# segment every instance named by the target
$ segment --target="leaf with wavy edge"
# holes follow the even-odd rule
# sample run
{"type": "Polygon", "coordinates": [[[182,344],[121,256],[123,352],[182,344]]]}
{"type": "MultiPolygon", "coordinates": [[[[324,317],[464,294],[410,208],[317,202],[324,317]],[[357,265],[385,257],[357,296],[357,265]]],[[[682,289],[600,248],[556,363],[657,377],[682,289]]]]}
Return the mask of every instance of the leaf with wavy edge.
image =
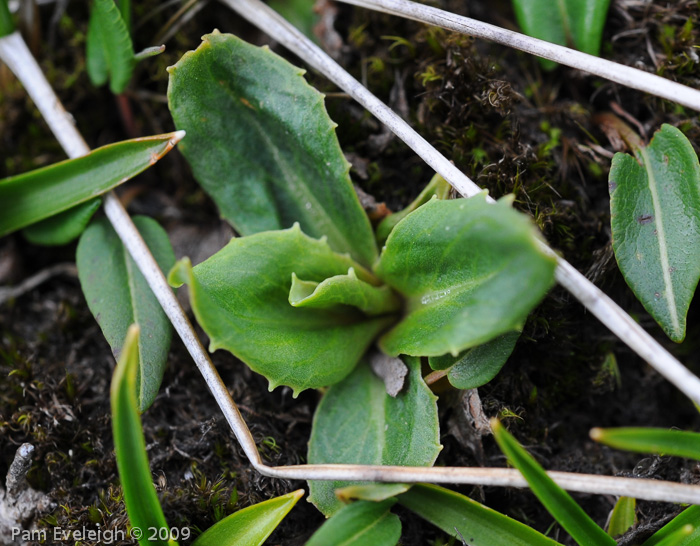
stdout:
{"type": "Polygon", "coordinates": [[[349,179],[349,164],[344,157],[335,134],[336,124],[330,120],[324,106],[323,95],[310,86],[303,77],[304,72],[270,51],[249,44],[234,36],[216,32],[203,37],[203,42],[196,51],[186,53],[175,66],[170,68],[169,105],[176,127],[188,130],[188,140],[180,149],[192,167],[195,177],[216,202],[223,217],[244,235],[290,227],[295,222],[299,222],[303,231],[313,237],[327,236],[331,248],[338,252],[348,252],[362,265],[370,267],[378,255],[372,229],[349,179]]]}
{"type": "MultiPolygon", "coordinates": [[[[309,444],[308,458],[309,464],[332,463],[344,463],[419,466],[429,466],[433,464],[440,450],[436,396],[428,388],[421,375],[420,359],[406,358],[409,374],[406,387],[394,398],[388,395],[383,382],[374,375],[366,362],[362,361],[346,379],[330,388],[321,401],[315,412],[309,444]]],[[[335,495],[335,490],[358,482],[334,481],[310,481],[310,499],[325,515],[331,516],[344,505],[335,495]]]]}
{"type": "Polygon", "coordinates": [[[349,269],[353,268],[359,280],[374,285],[380,284],[377,279],[349,256],[334,252],[325,239],[319,240],[307,237],[296,223],[291,229],[266,232],[232,240],[228,245],[204,262],[193,268],[187,259],[179,261],[168,276],[173,287],[188,283],[192,306],[198,321],[210,337],[210,351],[224,348],[245,362],[250,368],[266,377],[272,389],[279,385],[288,385],[296,394],[305,389],[332,385],[348,375],[377,334],[397,318],[392,315],[369,317],[357,309],[345,305],[340,309],[321,309],[309,307],[293,307],[289,302],[293,273],[307,281],[320,283],[336,275],[346,275],[349,269]]]}
{"type": "Polygon", "coordinates": [[[649,146],[636,149],[636,158],[619,152],[614,156],[609,176],[612,240],[616,260],[625,280],[644,307],[673,341],[682,342],[685,336],[687,312],[700,277],[700,166],[697,155],[687,138],[675,127],[665,124],[655,134],[649,146]]]}
{"type": "Polygon", "coordinates": [[[487,204],[484,193],[471,198],[442,201],[434,198],[399,222],[390,235],[375,270],[377,275],[407,299],[403,320],[379,339],[380,348],[390,355],[441,356],[448,352],[457,355],[460,351],[486,342],[501,334],[521,328],[528,314],[541,299],[554,282],[555,259],[545,254],[538,243],[535,227],[526,216],[513,210],[508,199],[501,199],[495,204],[487,204]]]}

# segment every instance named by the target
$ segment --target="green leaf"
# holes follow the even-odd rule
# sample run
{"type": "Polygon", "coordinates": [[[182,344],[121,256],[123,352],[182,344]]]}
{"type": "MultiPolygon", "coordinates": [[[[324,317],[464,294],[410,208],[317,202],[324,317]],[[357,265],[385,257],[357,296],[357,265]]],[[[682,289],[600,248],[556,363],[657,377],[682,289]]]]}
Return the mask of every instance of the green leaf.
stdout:
{"type": "MultiPolygon", "coordinates": [[[[345,463],[410,466],[429,466],[433,464],[440,450],[436,398],[425,384],[421,376],[419,359],[409,358],[405,360],[409,370],[406,387],[394,398],[388,395],[383,382],[373,374],[368,365],[363,361],[345,380],[329,389],[317,407],[313,422],[308,454],[309,464],[332,463],[345,463]]],[[[333,491],[356,482],[332,481],[310,481],[310,501],[329,517],[337,512],[343,505],[333,491]]]]}
{"type": "Polygon", "coordinates": [[[188,283],[192,306],[198,321],[210,338],[210,351],[225,348],[269,380],[271,390],[280,384],[290,386],[296,394],[305,389],[325,386],[338,382],[349,374],[376,335],[395,319],[394,315],[368,317],[359,310],[346,306],[340,309],[322,309],[310,307],[294,307],[289,303],[293,274],[309,282],[321,282],[330,277],[345,275],[352,267],[359,279],[370,284],[378,285],[376,278],[349,257],[333,252],[326,241],[308,238],[296,224],[288,230],[267,232],[232,240],[228,245],[204,262],[193,268],[188,260],[179,261],[168,278],[173,286],[188,283]]]}
{"type": "Polygon", "coordinates": [[[608,533],[612,538],[623,534],[637,523],[636,508],[636,499],[623,496],[619,498],[614,507],[609,522],[608,533]]]}
{"type": "MultiPolygon", "coordinates": [[[[133,323],[139,324],[142,332],[138,346],[137,398],[141,413],[150,406],[157,395],[165,368],[172,335],[171,324],[138,268],[107,219],[102,218],[90,225],[81,236],[76,253],[76,261],[81,286],[91,312],[96,319],[115,356],[119,357],[128,327],[133,323]]],[[[133,220],[159,265],[165,271],[169,270],[175,262],[175,256],[167,235],[157,222],[147,217],[137,216],[133,220]]]]}
{"type": "Polygon", "coordinates": [[[696,212],[700,206],[700,165],[696,154],[687,138],[677,128],[664,124],[656,134],[648,147],[636,149],[636,158],[618,152],[613,159],[609,179],[613,249],[620,269],[627,283],[645,308],[673,341],[681,342],[685,336],[687,312],[700,276],[700,217],[696,212]]]}
{"type": "Polygon", "coordinates": [[[502,335],[486,343],[460,353],[457,357],[448,354],[438,357],[429,357],[429,365],[434,370],[447,370],[447,376],[451,385],[459,389],[472,389],[483,385],[492,380],[501,369],[511,354],[520,335],[520,331],[514,331],[502,335]]]}
{"type": "Polygon", "coordinates": [[[25,238],[30,242],[34,244],[47,246],[62,245],[69,243],[83,232],[93,215],[101,206],[102,200],[98,197],[74,207],[56,215],[24,228],[22,232],[25,238]]]}
{"type": "Polygon", "coordinates": [[[0,38],[8,35],[15,31],[15,27],[12,15],[11,15],[7,1],[8,0],[0,0],[0,38]]]}
{"type": "Polygon", "coordinates": [[[185,136],[180,132],[140,138],[104,146],[80,158],[65,161],[24,174],[0,180],[0,236],[22,228],[86,202],[128,180],[157,162],[185,136]]]}
{"type": "Polygon", "coordinates": [[[499,513],[465,496],[439,486],[426,484],[416,484],[408,491],[398,497],[399,503],[442,530],[449,535],[458,538],[465,538],[467,544],[477,544],[481,546],[554,546],[558,543],[524,524],[499,513]]]}
{"type": "Polygon", "coordinates": [[[364,485],[353,485],[334,490],[336,497],[346,504],[355,500],[360,500],[377,502],[385,500],[405,492],[412,486],[408,484],[394,483],[373,483],[364,485]]]}
{"type": "Polygon", "coordinates": [[[663,455],[672,455],[700,460],[700,433],[656,428],[634,428],[630,427],[607,429],[595,428],[590,431],[590,437],[596,441],[615,448],[642,453],[651,453],[663,455]]]}
{"type": "Polygon", "coordinates": [[[648,539],[644,542],[642,546],[696,546],[700,541],[700,505],[695,505],[687,508],[648,539]],[[690,533],[686,535],[688,525],[693,528],[690,533]]]}
{"type": "Polygon", "coordinates": [[[554,281],[555,259],[545,254],[538,244],[535,227],[527,217],[513,210],[505,198],[494,204],[487,204],[484,193],[471,198],[442,201],[435,198],[409,215],[395,227],[388,239],[375,271],[380,278],[406,297],[405,315],[402,321],[380,339],[380,348],[389,355],[440,356],[448,352],[456,355],[461,351],[489,341],[499,335],[521,328],[528,314],[541,299],[554,281]]]}
{"type": "Polygon", "coordinates": [[[135,62],[132,41],[126,24],[119,9],[113,0],[93,0],[91,10],[86,42],[86,64],[88,75],[93,85],[100,86],[110,80],[110,90],[115,94],[121,93],[128,84],[132,74],[135,62]]]}
{"type": "Polygon", "coordinates": [[[331,248],[338,252],[349,252],[361,265],[370,266],[376,258],[377,252],[370,224],[353,189],[349,176],[349,165],[343,155],[335,134],[335,125],[327,115],[321,94],[306,83],[303,72],[267,49],[255,47],[231,35],[215,33],[205,36],[202,45],[196,51],[186,53],[170,71],[168,96],[171,113],[177,127],[188,130],[189,139],[180,149],[192,167],[195,177],[216,202],[223,216],[242,235],[287,228],[298,222],[305,233],[316,238],[327,236],[331,248]]]}
{"type": "Polygon", "coordinates": [[[354,268],[350,268],[346,275],[337,275],[321,282],[307,281],[301,280],[292,272],[292,284],[289,294],[289,303],[295,307],[304,307],[318,309],[334,309],[341,310],[343,306],[350,306],[358,309],[369,316],[375,316],[398,312],[402,305],[401,299],[387,286],[375,286],[358,278],[354,268]]]}
{"type": "Polygon", "coordinates": [[[433,196],[437,196],[438,199],[448,199],[451,189],[449,184],[440,174],[435,174],[429,183],[414,201],[404,209],[388,216],[383,219],[377,227],[376,232],[376,236],[377,240],[380,245],[384,244],[389,235],[395,226],[404,218],[419,207],[430,201],[433,196]]]}
{"type": "Polygon", "coordinates": [[[315,0],[270,0],[269,5],[308,37],[317,42],[317,40],[313,32],[313,28],[319,18],[314,9],[315,0]]]}
{"type": "Polygon", "coordinates": [[[396,499],[391,499],[380,502],[361,501],[345,506],[338,511],[315,532],[305,546],[393,546],[398,543],[401,533],[401,523],[398,517],[390,512],[390,508],[396,503],[396,499]]]}
{"type": "MultiPolygon", "coordinates": [[[[519,25],[527,35],[557,44],[575,48],[586,53],[593,55],[599,54],[602,35],[610,0],[513,0],[514,11],[519,25]]],[[[552,69],[557,65],[552,61],[540,59],[542,66],[547,69],[552,69]]]]}
{"type": "Polygon", "coordinates": [[[148,540],[148,527],[169,529],[165,518],[157,494],[153,485],[136,397],[136,378],[138,371],[138,347],[139,327],[132,324],[123,342],[123,350],[118,362],[112,379],[111,390],[112,423],[117,465],[122,486],[126,508],[132,528],[141,529],[143,538],[138,541],[142,545],[176,545],[176,541],[148,540]]]}
{"type": "Polygon", "coordinates": [[[305,490],[298,490],[291,493],[268,500],[245,508],[234,513],[215,524],[198,537],[193,546],[261,546],[303,495],[305,490]]]}
{"type": "Polygon", "coordinates": [[[602,546],[608,545],[615,546],[616,542],[597,525],[581,508],[571,497],[568,493],[561,488],[548,476],[544,470],[519,444],[505,429],[497,419],[492,419],[491,426],[497,443],[512,465],[516,467],[527,481],[532,491],[549,512],[580,546],[587,546],[591,545],[602,546]]]}

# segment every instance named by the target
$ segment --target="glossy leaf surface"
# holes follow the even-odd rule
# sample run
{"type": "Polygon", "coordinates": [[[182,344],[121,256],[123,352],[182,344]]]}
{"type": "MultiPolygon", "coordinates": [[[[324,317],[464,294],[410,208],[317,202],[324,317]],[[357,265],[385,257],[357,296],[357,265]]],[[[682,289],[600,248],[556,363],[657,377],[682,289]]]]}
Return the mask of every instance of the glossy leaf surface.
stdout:
{"type": "Polygon", "coordinates": [[[429,366],[435,370],[447,370],[447,376],[451,385],[459,389],[470,389],[479,387],[491,381],[501,369],[511,354],[520,336],[520,332],[514,331],[502,335],[486,343],[460,353],[456,358],[449,354],[438,357],[429,357],[429,366]]]}
{"type": "Polygon", "coordinates": [[[609,522],[608,533],[610,536],[615,537],[623,534],[637,522],[636,509],[636,499],[623,496],[618,499],[613,509],[609,522]]]}
{"type": "Polygon", "coordinates": [[[644,542],[642,546],[694,546],[700,542],[700,505],[695,505],[687,508],[648,539],[644,542]],[[683,529],[690,524],[694,528],[689,535],[683,536],[683,529]],[[680,533],[682,540],[676,540],[680,533]]]}
{"type": "Polygon", "coordinates": [[[302,75],[304,71],[293,66],[267,49],[255,47],[231,35],[215,33],[205,36],[202,44],[196,51],[186,53],[176,65],[170,68],[169,104],[176,126],[188,132],[187,143],[180,148],[192,167],[195,177],[216,202],[222,215],[243,235],[292,227],[298,221],[303,231],[313,237],[327,236],[331,248],[339,252],[348,252],[365,267],[374,263],[377,253],[371,227],[355,193],[348,174],[349,166],[343,155],[335,134],[335,125],[327,115],[321,94],[307,84],[302,75]]]}
{"type": "MultiPolygon", "coordinates": [[[[321,401],[314,416],[308,454],[308,463],[347,463],[416,466],[429,466],[433,464],[440,450],[436,399],[421,377],[419,359],[408,358],[409,375],[403,391],[393,398],[386,393],[384,383],[374,375],[367,364],[362,361],[346,379],[330,388],[321,401]]],[[[325,515],[330,516],[342,508],[343,504],[335,495],[335,489],[346,487],[351,482],[333,481],[311,481],[310,486],[310,499],[325,515]]]]}
{"type": "Polygon", "coordinates": [[[235,239],[209,259],[193,268],[188,261],[180,261],[169,277],[172,285],[188,284],[192,306],[198,321],[210,337],[210,351],[224,347],[269,380],[271,390],[279,385],[288,385],[297,393],[305,389],[326,386],[337,382],[349,374],[376,335],[395,319],[393,315],[369,317],[353,307],[332,308],[294,307],[289,302],[293,274],[307,282],[321,282],[328,278],[346,274],[352,267],[360,280],[377,285],[377,279],[348,256],[333,252],[326,242],[308,237],[296,225],[288,230],[266,232],[235,239]]]}
{"type": "Polygon", "coordinates": [[[152,481],[136,396],[136,378],[138,371],[138,346],[139,328],[134,325],[129,328],[127,336],[123,343],[123,350],[112,378],[111,391],[112,424],[117,465],[121,482],[127,512],[132,528],[140,528],[143,537],[138,542],[143,546],[150,545],[176,545],[175,541],[149,540],[148,527],[169,529],[166,521],[152,481]]]}
{"type": "MultiPolygon", "coordinates": [[[[599,55],[603,28],[605,23],[610,0],[513,0],[513,5],[517,20],[524,33],[530,36],[561,45],[568,46],[593,55],[599,55]]],[[[541,64],[549,70],[557,65],[552,61],[541,59],[541,64]]]]}
{"type": "Polygon", "coordinates": [[[129,31],[120,11],[113,0],[92,0],[91,10],[86,43],[86,63],[88,75],[93,85],[102,86],[109,78],[111,91],[116,94],[121,93],[128,84],[132,74],[134,65],[133,47],[129,31]]]}
{"type": "Polygon", "coordinates": [[[99,208],[102,202],[101,198],[96,198],[24,228],[22,232],[26,239],[34,244],[48,246],[67,244],[79,236],[83,232],[93,215],[99,208]]]}
{"type": "Polygon", "coordinates": [[[700,165],[696,154],[687,138],[677,128],[664,124],[654,137],[648,147],[637,149],[636,158],[619,152],[613,158],[609,181],[613,249],[621,272],[635,295],[672,340],[680,343],[685,337],[687,312],[700,276],[700,165]]]}
{"type": "Polygon", "coordinates": [[[461,494],[435,485],[425,484],[416,484],[408,491],[398,497],[399,503],[453,537],[466,539],[468,544],[476,544],[484,546],[554,546],[558,543],[524,524],[497,512],[461,494]]]}
{"type": "Polygon", "coordinates": [[[297,502],[304,495],[304,490],[298,490],[291,493],[268,500],[245,508],[230,515],[215,524],[198,537],[192,546],[258,546],[262,545],[297,502]]]}
{"type": "MultiPolygon", "coordinates": [[[[172,336],[171,324],[138,268],[107,219],[102,218],[90,225],[83,234],[77,247],[76,260],[81,287],[88,304],[115,356],[119,357],[128,327],[135,322],[140,326],[141,334],[138,345],[137,399],[142,412],[151,405],[157,394],[163,377],[172,336]]],[[[140,215],[132,219],[162,270],[168,271],[175,262],[175,256],[166,233],[154,220],[140,215]]]]}
{"type": "Polygon", "coordinates": [[[654,428],[614,428],[608,429],[594,428],[589,435],[596,441],[615,448],[642,453],[650,453],[692,458],[700,461],[700,433],[684,431],[654,428]]]}
{"type": "Polygon", "coordinates": [[[86,202],[128,180],[151,166],[165,155],[183,137],[185,133],[170,133],[162,135],[140,138],[116,143],[99,148],[80,158],[65,161],[24,174],[0,180],[0,236],[22,228],[86,202]]]}
{"type": "Polygon", "coordinates": [[[395,498],[380,502],[360,501],[343,507],[321,526],[304,546],[394,546],[398,543],[401,533],[401,523],[398,517],[390,512],[390,508],[396,503],[395,498]]]}
{"type": "Polygon", "coordinates": [[[501,424],[498,420],[492,419],[491,424],[495,439],[511,464],[519,470],[527,481],[532,491],[549,512],[580,546],[594,545],[599,546],[615,546],[616,541],[602,530],[581,508],[571,497],[571,496],[553,481],[531,455],[526,452],[515,439],[501,424]]]}
{"type": "Polygon", "coordinates": [[[402,321],[379,340],[380,348],[390,355],[440,356],[449,353],[456,355],[461,351],[489,341],[497,336],[521,327],[529,313],[553,283],[555,260],[543,252],[538,245],[534,226],[527,217],[513,210],[505,198],[494,204],[487,204],[484,193],[468,199],[442,200],[434,199],[410,214],[395,227],[388,239],[375,271],[378,276],[406,298],[405,315],[402,321]]]}

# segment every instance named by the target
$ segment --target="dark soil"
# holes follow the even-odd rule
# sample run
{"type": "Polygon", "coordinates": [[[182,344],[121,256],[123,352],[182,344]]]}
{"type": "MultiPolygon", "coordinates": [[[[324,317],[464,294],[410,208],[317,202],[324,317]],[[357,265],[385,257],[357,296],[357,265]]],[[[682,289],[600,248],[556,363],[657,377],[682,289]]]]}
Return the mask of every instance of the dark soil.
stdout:
{"type": "MultiPolygon", "coordinates": [[[[687,340],[680,345],[671,344],[636,300],[619,273],[610,246],[607,176],[613,147],[593,118],[617,103],[650,135],[665,122],[679,127],[695,146],[700,133],[697,113],[564,67],[546,73],[531,56],[489,43],[341,5],[336,27],[344,45],[334,50],[343,65],[410,121],[417,130],[495,197],[514,192],[517,207],[531,214],[552,246],[621,305],[695,373],[699,374],[700,303],[690,307],[687,340]]],[[[19,444],[30,442],[37,448],[28,482],[48,495],[57,508],[40,516],[39,526],[125,528],[126,522],[114,457],[108,391],[115,360],[86,306],[76,277],[62,274],[0,308],[0,475],[4,475],[19,444]]],[[[631,455],[596,445],[587,436],[593,426],[653,426],[697,429],[700,419],[693,405],[619,341],[564,290],[556,287],[531,317],[514,354],[496,379],[479,390],[486,415],[499,417],[547,469],[700,482],[700,468],[689,460],[631,455]],[[603,364],[612,354],[619,365],[619,383],[603,364]]],[[[307,485],[262,477],[252,470],[183,346],[175,341],[159,397],[142,418],[151,466],[169,524],[202,530],[234,510],[307,485]]],[[[94,89],[85,73],[84,47],[87,13],[84,3],[70,2],[63,14],[55,3],[41,7],[24,32],[34,38],[36,56],[91,146],[174,129],[165,103],[167,68],[215,27],[260,44],[269,41],[219,3],[209,3],[169,39],[167,53],[140,64],[127,95],[134,120],[125,121],[108,89],[94,89]]],[[[688,51],[699,42],[697,1],[646,3],[612,0],[601,55],[698,88],[700,69],[688,51]]],[[[395,210],[408,203],[433,174],[406,146],[383,131],[381,125],[316,73],[308,73],[311,83],[330,94],[326,106],[339,127],[338,136],[354,165],[353,176],[362,189],[395,210]]],[[[167,227],[179,257],[203,246],[213,254],[227,237],[215,208],[190,175],[183,157],[174,153],[120,190],[131,212],[151,215],[167,227]]],[[[218,351],[213,359],[250,427],[265,461],[276,466],[304,462],[312,414],[320,394],[306,391],[295,401],[286,387],[268,394],[266,381],[230,356],[218,351]]],[[[9,176],[65,158],[18,83],[0,66],[0,176],[9,176]]],[[[504,466],[506,462],[491,437],[473,443],[455,392],[443,390],[440,401],[443,449],[437,464],[504,466]]],[[[0,284],[15,283],[54,264],[74,261],[75,247],[33,248],[17,233],[0,241],[0,284]]],[[[527,490],[463,487],[457,489],[567,544],[572,542],[527,490]]],[[[135,50],[158,43],[179,5],[155,13],[160,1],[135,2],[135,50]]],[[[324,520],[314,507],[302,500],[269,540],[269,544],[301,545],[324,520]]],[[[433,4],[504,27],[516,28],[508,1],[440,1],[433,4]]],[[[638,502],[639,526],[622,542],[635,545],[680,509],[667,503],[638,502]]],[[[402,511],[404,545],[445,544],[447,536],[402,511]]],[[[587,513],[603,526],[616,500],[606,496],[574,495],[587,513]]]]}

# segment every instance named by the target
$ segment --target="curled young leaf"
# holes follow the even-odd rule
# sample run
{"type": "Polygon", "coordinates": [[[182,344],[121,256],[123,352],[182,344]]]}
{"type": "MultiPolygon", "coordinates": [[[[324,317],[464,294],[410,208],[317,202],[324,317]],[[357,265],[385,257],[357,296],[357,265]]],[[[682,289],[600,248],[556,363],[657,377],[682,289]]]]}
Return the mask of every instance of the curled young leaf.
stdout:
{"type": "Polygon", "coordinates": [[[335,126],[326,113],[322,95],[308,84],[303,77],[304,72],[270,51],[267,47],[260,48],[247,43],[234,36],[216,32],[203,37],[203,42],[196,51],[187,53],[171,68],[168,95],[170,110],[177,127],[187,130],[189,136],[181,151],[191,165],[194,175],[218,205],[222,215],[242,235],[287,228],[299,221],[303,231],[313,237],[327,236],[329,245],[337,252],[348,252],[362,265],[370,267],[378,255],[370,224],[353,189],[349,176],[349,164],[344,157],[335,134],[335,126]]]}
{"type": "Polygon", "coordinates": [[[377,286],[378,280],[350,257],[333,252],[326,241],[309,238],[296,224],[288,230],[265,232],[232,240],[228,245],[204,262],[192,268],[188,260],[180,261],[170,274],[169,281],[174,285],[188,284],[192,306],[198,321],[210,337],[210,350],[227,349],[269,380],[271,390],[280,384],[290,386],[296,394],[305,389],[325,386],[338,382],[349,374],[376,335],[395,319],[394,315],[369,316],[353,306],[352,300],[343,300],[343,289],[336,293],[338,303],[326,308],[302,305],[296,307],[290,304],[290,296],[295,302],[300,289],[298,280],[292,295],[293,275],[305,281],[304,287],[308,287],[337,276],[347,277],[348,270],[352,268],[356,277],[355,281],[377,286]]]}
{"type": "MultiPolygon", "coordinates": [[[[409,358],[405,360],[409,370],[406,387],[395,397],[389,396],[382,381],[372,373],[367,363],[361,362],[349,377],[330,388],[317,407],[313,422],[308,455],[308,463],[344,463],[419,466],[429,466],[433,464],[441,448],[439,441],[439,431],[436,398],[422,379],[419,359],[409,358]]],[[[346,487],[353,482],[335,481],[310,481],[310,501],[329,517],[342,508],[343,504],[335,495],[335,489],[346,487]]]]}
{"type": "Polygon", "coordinates": [[[649,146],[637,148],[635,157],[620,152],[614,156],[609,177],[612,241],[615,257],[625,280],[644,307],[673,341],[682,342],[685,336],[687,312],[700,277],[700,168],[697,155],[687,138],[675,127],[665,124],[654,136],[649,146]]]}
{"type": "Polygon", "coordinates": [[[435,198],[410,214],[393,229],[375,269],[376,274],[406,298],[405,315],[400,323],[379,339],[380,347],[390,355],[441,356],[448,352],[457,355],[460,351],[486,342],[501,334],[521,328],[528,314],[543,297],[554,281],[555,258],[545,254],[538,243],[534,226],[527,217],[513,210],[505,199],[489,205],[482,194],[472,198],[443,201],[435,198]]]}

